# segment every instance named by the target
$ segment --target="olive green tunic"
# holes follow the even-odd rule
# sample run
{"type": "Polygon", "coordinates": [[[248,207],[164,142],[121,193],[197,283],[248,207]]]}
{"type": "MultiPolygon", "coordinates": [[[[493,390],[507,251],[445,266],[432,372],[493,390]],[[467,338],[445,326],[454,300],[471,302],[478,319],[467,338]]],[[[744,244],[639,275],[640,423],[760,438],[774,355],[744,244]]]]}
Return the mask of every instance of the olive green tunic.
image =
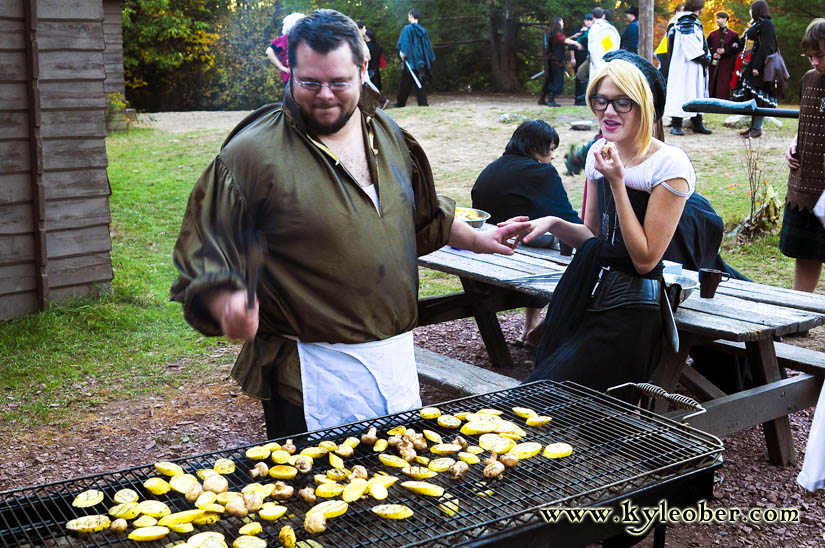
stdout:
{"type": "Polygon", "coordinates": [[[287,92],[283,107],[269,104],[250,115],[235,128],[212,163],[200,177],[190,196],[173,257],[180,275],[171,287],[171,299],[182,303],[186,320],[206,336],[220,335],[220,327],[201,303],[202,292],[222,287],[236,290],[246,288],[245,242],[255,229],[263,232],[267,249],[257,292],[260,303],[260,325],[256,339],[244,345],[231,373],[246,393],[256,398],[269,399],[272,374],[277,381],[278,392],[290,402],[301,405],[301,376],[296,344],[287,335],[305,342],[358,343],[387,339],[412,329],[417,322],[418,258],[446,244],[454,216],[454,201],[436,195],[430,166],[419,144],[382,111],[376,111],[377,95],[362,87],[360,111],[370,173],[379,197],[380,211],[337,159],[317,138],[308,133],[297,105],[287,92]]]}

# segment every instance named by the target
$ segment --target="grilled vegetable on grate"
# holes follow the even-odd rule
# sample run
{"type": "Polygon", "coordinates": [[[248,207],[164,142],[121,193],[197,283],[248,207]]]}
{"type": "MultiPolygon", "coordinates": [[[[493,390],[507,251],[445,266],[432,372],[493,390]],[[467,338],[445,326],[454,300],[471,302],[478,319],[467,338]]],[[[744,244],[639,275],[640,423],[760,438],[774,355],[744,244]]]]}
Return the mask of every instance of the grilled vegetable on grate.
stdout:
{"type": "Polygon", "coordinates": [[[263,529],[261,523],[257,522],[253,522],[246,524],[239,529],[239,535],[258,535],[262,533],[263,529]]]}
{"type": "Polygon", "coordinates": [[[128,536],[129,540],[142,541],[151,541],[160,539],[167,535],[171,531],[167,527],[159,526],[152,526],[148,527],[143,527],[133,530],[128,536]]]}
{"type": "Polygon", "coordinates": [[[185,473],[181,466],[177,464],[165,461],[161,461],[154,464],[155,469],[160,473],[171,477],[181,475],[185,473]]]}
{"type": "Polygon", "coordinates": [[[414,513],[412,509],[404,505],[398,504],[384,504],[375,506],[371,509],[372,512],[383,518],[392,519],[405,519],[412,516],[414,513]]]}
{"type": "Polygon", "coordinates": [[[311,534],[318,534],[323,533],[326,529],[326,518],[322,512],[317,511],[315,512],[308,512],[305,517],[304,524],[304,529],[311,534]]]}
{"type": "Polygon", "coordinates": [[[80,508],[87,508],[98,504],[103,501],[104,495],[101,491],[94,489],[90,489],[79,494],[75,497],[72,503],[72,506],[80,508]]]}
{"type": "Polygon", "coordinates": [[[414,492],[422,495],[439,497],[444,494],[444,488],[439,485],[434,484],[422,481],[405,481],[400,484],[401,486],[414,492]]]}
{"type": "Polygon", "coordinates": [[[543,453],[544,456],[551,459],[558,458],[562,458],[568,456],[573,453],[573,448],[569,444],[561,442],[554,443],[548,444],[543,453]]]}
{"type": "Polygon", "coordinates": [[[278,536],[279,541],[283,544],[284,548],[295,548],[296,544],[296,536],[293,529],[288,525],[284,525],[281,529],[278,536]]]}
{"type": "Polygon", "coordinates": [[[262,519],[269,521],[273,521],[278,519],[284,515],[287,511],[287,507],[270,502],[265,502],[262,506],[257,515],[262,519]]]}
{"type": "Polygon", "coordinates": [[[260,538],[255,536],[243,536],[236,538],[233,542],[233,548],[267,548],[268,544],[266,540],[260,538]]]}
{"type": "Polygon", "coordinates": [[[110,518],[105,515],[98,514],[80,517],[69,521],[65,526],[71,531],[85,533],[99,531],[107,528],[110,526],[111,522],[110,518]]]}

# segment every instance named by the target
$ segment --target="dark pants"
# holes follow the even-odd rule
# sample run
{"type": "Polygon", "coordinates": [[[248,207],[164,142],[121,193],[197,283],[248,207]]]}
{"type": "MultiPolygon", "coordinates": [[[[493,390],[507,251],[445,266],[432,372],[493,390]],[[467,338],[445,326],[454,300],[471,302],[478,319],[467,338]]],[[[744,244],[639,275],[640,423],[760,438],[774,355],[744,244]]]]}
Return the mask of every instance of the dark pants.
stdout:
{"type": "Polygon", "coordinates": [[[564,87],[564,67],[560,66],[550,65],[550,71],[549,78],[546,77],[544,85],[542,89],[543,93],[549,93],[551,98],[562,94],[564,87]]]}
{"type": "Polygon", "coordinates": [[[426,90],[424,83],[425,71],[422,69],[417,70],[417,76],[422,87],[418,88],[415,84],[411,75],[404,63],[397,97],[396,107],[404,107],[411,90],[414,86],[419,107],[420,106],[428,106],[426,90]]]}
{"type": "Polygon", "coordinates": [[[307,428],[302,407],[292,404],[286,400],[277,393],[277,388],[274,384],[271,386],[272,394],[271,399],[262,401],[266,425],[267,435],[267,439],[273,439],[280,438],[306,432],[307,428]]]}

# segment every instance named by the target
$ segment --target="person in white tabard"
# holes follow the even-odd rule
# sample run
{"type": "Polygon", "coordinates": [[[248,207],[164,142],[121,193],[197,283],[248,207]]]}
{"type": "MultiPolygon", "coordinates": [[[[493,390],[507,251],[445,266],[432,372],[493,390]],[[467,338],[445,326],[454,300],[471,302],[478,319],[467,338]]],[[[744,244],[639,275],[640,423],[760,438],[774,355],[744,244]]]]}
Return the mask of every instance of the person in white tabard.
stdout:
{"type": "Polygon", "coordinates": [[[602,7],[597,7],[592,10],[594,21],[588,32],[588,41],[589,67],[590,81],[602,63],[602,59],[606,53],[619,49],[621,41],[621,37],[616,28],[607,20],[605,11],[602,7]]]}

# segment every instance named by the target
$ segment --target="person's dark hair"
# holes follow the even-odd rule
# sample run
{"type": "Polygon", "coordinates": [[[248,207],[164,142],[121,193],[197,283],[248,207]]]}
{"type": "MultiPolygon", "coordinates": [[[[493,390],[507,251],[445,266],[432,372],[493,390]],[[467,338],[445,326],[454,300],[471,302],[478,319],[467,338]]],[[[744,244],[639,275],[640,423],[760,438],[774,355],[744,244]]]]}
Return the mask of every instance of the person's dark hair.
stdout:
{"type": "Polygon", "coordinates": [[[413,8],[409,10],[408,14],[418,21],[420,20],[420,13],[418,9],[417,8],[413,8]]]}
{"type": "Polygon", "coordinates": [[[825,19],[821,18],[816,18],[808,26],[801,42],[801,48],[803,52],[807,54],[814,53],[821,53],[825,52],[825,19]]]}
{"type": "Polygon", "coordinates": [[[559,141],[559,137],[555,129],[546,122],[538,119],[522,122],[514,132],[505,148],[505,153],[521,155],[521,156],[532,157],[534,153],[543,156],[547,155],[550,151],[552,147],[558,147],[559,141]]]}
{"type": "Polygon", "coordinates": [[[605,10],[600,7],[596,7],[592,9],[592,14],[595,19],[601,19],[605,14],[605,10]]]}
{"type": "Polygon", "coordinates": [[[698,11],[704,8],[705,4],[705,0],[686,0],[684,11],[694,12],[698,11]]]}
{"type": "Polygon", "coordinates": [[[374,30],[370,28],[368,28],[366,32],[367,37],[369,37],[370,41],[375,42],[376,42],[376,35],[374,30]]]}
{"type": "Polygon", "coordinates": [[[679,5],[678,3],[674,9],[674,13],[685,11],[685,5],[684,3],[680,3],[679,5]]]}
{"type": "Polygon", "coordinates": [[[338,48],[344,43],[348,44],[352,52],[353,63],[358,67],[362,65],[365,57],[361,34],[356,25],[350,18],[337,11],[329,9],[318,9],[303,18],[294,26],[289,34],[288,49],[289,65],[294,69],[297,65],[297,46],[303,42],[313,50],[321,54],[326,54],[338,48]]]}
{"type": "Polygon", "coordinates": [[[771,19],[768,3],[764,0],[757,0],[751,4],[751,14],[754,20],[771,19]]]}
{"type": "Polygon", "coordinates": [[[723,11],[719,11],[715,13],[715,17],[720,17],[726,20],[729,20],[730,16],[727,12],[723,11]]]}
{"type": "Polygon", "coordinates": [[[548,30],[548,36],[552,37],[557,33],[562,31],[562,27],[561,22],[564,19],[560,16],[556,15],[551,18],[551,21],[548,30]]]}
{"type": "Polygon", "coordinates": [[[361,29],[365,27],[365,25],[364,21],[360,20],[359,20],[355,22],[357,27],[357,28],[361,29]]]}

